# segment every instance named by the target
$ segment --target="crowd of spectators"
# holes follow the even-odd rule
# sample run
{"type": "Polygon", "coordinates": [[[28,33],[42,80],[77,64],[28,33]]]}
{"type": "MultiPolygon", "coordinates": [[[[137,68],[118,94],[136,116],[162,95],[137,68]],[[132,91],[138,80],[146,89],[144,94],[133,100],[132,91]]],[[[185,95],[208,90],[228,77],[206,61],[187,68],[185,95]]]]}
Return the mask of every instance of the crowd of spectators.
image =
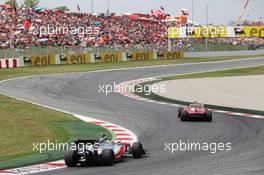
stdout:
{"type": "Polygon", "coordinates": [[[220,43],[234,45],[234,46],[238,45],[243,46],[247,46],[253,49],[256,48],[261,47],[259,46],[264,46],[264,39],[262,38],[252,37],[254,38],[228,38],[230,39],[223,38],[211,39],[210,41],[214,43],[220,43]]]}
{"type": "MultiPolygon", "coordinates": [[[[175,24],[166,22],[163,20],[148,20],[150,19],[133,20],[127,15],[106,14],[92,15],[88,13],[74,13],[57,10],[38,10],[19,8],[21,9],[8,9],[0,8],[0,49],[6,48],[19,49],[38,47],[61,47],[65,48],[82,47],[103,47],[107,46],[115,48],[121,48],[144,47],[149,46],[159,48],[166,48],[168,41],[167,28],[175,24]],[[93,29],[97,28],[99,32],[97,33],[93,32],[80,35],[80,31],[76,33],[48,33],[46,30],[46,33],[40,32],[43,27],[56,29],[60,27],[66,27],[71,30],[72,28],[77,29],[81,27],[89,27],[93,29]]],[[[225,39],[212,39],[212,42],[216,42],[238,45],[264,45],[264,38],[227,38],[225,39]]],[[[176,40],[176,45],[182,47],[186,42],[183,40],[176,40]]]]}
{"type": "Polygon", "coordinates": [[[264,21],[263,20],[255,21],[245,20],[243,23],[243,25],[248,26],[264,26],[264,21]]]}
{"type": "Polygon", "coordinates": [[[126,15],[122,15],[118,16],[113,14],[109,15],[99,14],[101,15],[93,15],[86,13],[85,14],[50,10],[40,11],[36,11],[31,9],[3,10],[0,9],[0,48],[29,48],[34,46],[39,47],[74,47],[78,46],[85,47],[97,46],[95,47],[106,46],[111,46],[116,48],[123,47],[130,47],[151,45],[164,46],[167,42],[167,29],[168,25],[164,22],[156,20],[157,21],[149,20],[132,20],[126,15]],[[83,32],[69,33],[61,32],[53,34],[47,32],[43,34],[39,31],[44,28],[42,27],[51,28],[67,27],[69,30],[76,29],[81,29],[81,27],[96,29],[100,32],[98,33],[92,33],[88,32],[83,35],[79,34],[83,32]]]}

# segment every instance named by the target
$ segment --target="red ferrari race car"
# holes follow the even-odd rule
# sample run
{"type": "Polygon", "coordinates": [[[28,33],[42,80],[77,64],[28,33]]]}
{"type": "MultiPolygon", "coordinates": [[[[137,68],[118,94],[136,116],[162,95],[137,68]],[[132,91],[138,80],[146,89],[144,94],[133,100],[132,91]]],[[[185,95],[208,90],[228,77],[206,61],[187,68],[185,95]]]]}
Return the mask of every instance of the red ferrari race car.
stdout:
{"type": "Polygon", "coordinates": [[[74,142],[76,146],[76,149],[67,151],[64,158],[66,166],[71,167],[79,166],[100,165],[113,165],[115,162],[124,160],[126,158],[130,155],[134,158],[140,158],[144,155],[146,154],[145,150],[140,142],[134,142],[132,145],[124,144],[120,142],[112,142],[108,140],[107,140],[106,136],[102,136],[99,140],[78,140],[74,142]]]}
{"type": "Polygon", "coordinates": [[[206,108],[205,108],[203,104],[198,103],[195,102],[191,104],[189,105],[191,106],[181,107],[178,109],[178,116],[181,120],[182,121],[199,120],[201,120],[211,122],[212,120],[212,112],[206,108]]]}

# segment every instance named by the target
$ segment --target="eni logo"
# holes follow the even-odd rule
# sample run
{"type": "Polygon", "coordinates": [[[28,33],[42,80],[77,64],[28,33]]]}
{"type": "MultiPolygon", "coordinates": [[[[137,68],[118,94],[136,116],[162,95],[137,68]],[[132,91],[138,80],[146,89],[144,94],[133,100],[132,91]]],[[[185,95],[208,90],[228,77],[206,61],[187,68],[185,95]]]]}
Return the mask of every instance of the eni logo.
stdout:
{"type": "Polygon", "coordinates": [[[34,58],[34,65],[39,66],[47,66],[51,64],[51,59],[50,55],[46,55],[48,56],[38,56],[34,58]]]}
{"type": "Polygon", "coordinates": [[[118,54],[119,53],[108,53],[110,54],[105,54],[104,57],[105,62],[117,62],[119,57],[118,54]]]}
{"type": "Polygon", "coordinates": [[[149,53],[148,52],[144,52],[142,53],[135,53],[134,58],[136,60],[149,60],[149,53]]]}

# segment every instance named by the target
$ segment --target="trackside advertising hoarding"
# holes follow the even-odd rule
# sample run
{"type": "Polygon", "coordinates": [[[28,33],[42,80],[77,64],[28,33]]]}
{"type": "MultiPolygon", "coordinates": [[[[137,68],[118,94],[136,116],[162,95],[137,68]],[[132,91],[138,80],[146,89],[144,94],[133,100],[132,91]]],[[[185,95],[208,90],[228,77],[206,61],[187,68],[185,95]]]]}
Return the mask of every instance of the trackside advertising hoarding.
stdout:
{"type": "Polygon", "coordinates": [[[31,56],[27,57],[29,56],[25,56],[21,59],[23,59],[24,66],[46,66],[58,64],[56,63],[55,54],[49,54],[47,55],[39,55],[31,56]]]}
{"type": "Polygon", "coordinates": [[[215,27],[211,26],[209,27],[170,27],[168,30],[168,36],[170,39],[185,38],[217,38],[215,37],[221,38],[246,37],[264,37],[264,26],[238,26],[230,27],[232,26],[226,27],[215,27]]]}
{"type": "Polygon", "coordinates": [[[91,61],[90,54],[81,53],[78,53],[74,54],[66,54],[66,57],[60,57],[60,64],[81,64],[90,63],[91,61]]]}
{"type": "MultiPolygon", "coordinates": [[[[143,51],[121,52],[112,52],[90,53],[85,53],[87,52],[81,53],[55,54],[40,55],[28,56],[23,56],[19,58],[18,57],[19,66],[17,67],[30,66],[45,66],[63,64],[85,64],[101,62],[110,62],[133,61],[155,60],[159,59],[164,60],[181,59],[184,58],[184,50],[170,51],[164,51],[150,50],[148,51],[143,51]]],[[[0,64],[0,68],[3,67],[4,64],[0,64]]]]}

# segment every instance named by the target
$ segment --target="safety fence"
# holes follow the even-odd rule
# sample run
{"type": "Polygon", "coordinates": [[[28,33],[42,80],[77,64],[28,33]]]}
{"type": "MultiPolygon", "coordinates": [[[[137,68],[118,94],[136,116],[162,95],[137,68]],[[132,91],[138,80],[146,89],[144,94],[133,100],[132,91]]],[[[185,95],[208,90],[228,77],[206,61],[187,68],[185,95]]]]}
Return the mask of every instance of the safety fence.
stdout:
{"type": "MultiPolygon", "coordinates": [[[[167,46],[158,46],[154,45],[144,46],[141,45],[130,48],[122,48],[106,46],[104,47],[55,47],[51,48],[47,47],[38,47],[19,49],[0,49],[0,59],[7,58],[16,58],[21,57],[25,55],[30,56],[38,55],[59,54],[65,54],[79,52],[95,53],[102,52],[130,52],[137,51],[139,52],[147,50],[150,51],[154,50],[163,51],[169,50],[167,46]]],[[[235,41],[231,42],[232,40],[230,39],[226,41],[222,39],[208,39],[207,43],[205,39],[186,39],[181,42],[181,39],[172,39],[172,50],[185,49],[185,52],[198,52],[229,51],[252,50],[264,49],[264,44],[253,44],[252,42],[244,43],[240,43],[235,41]]]]}
{"type": "Polygon", "coordinates": [[[149,45],[145,46],[139,45],[138,46],[130,47],[129,48],[121,47],[122,48],[106,46],[102,47],[51,47],[53,48],[47,47],[37,47],[18,49],[19,48],[13,49],[1,49],[0,47],[0,59],[3,58],[9,58],[20,57],[25,55],[29,56],[38,55],[57,54],[65,54],[79,52],[97,53],[100,52],[130,52],[139,51],[137,52],[146,51],[150,51],[154,50],[165,51],[169,48],[165,47],[161,47],[149,45]]]}

